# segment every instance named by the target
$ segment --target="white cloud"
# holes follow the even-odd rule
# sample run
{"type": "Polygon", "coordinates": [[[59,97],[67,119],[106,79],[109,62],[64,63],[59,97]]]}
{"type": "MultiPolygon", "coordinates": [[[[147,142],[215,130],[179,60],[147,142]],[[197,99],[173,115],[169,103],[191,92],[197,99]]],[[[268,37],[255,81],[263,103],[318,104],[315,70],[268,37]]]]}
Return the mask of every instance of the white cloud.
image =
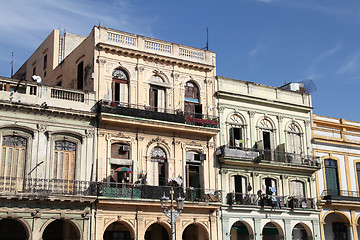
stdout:
{"type": "Polygon", "coordinates": [[[355,72],[359,70],[360,62],[360,49],[359,49],[351,56],[347,59],[346,63],[339,67],[336,73],[339,74],[345,74],[355,72]]]}
{"type": "Polygon", "coordinates": [[[101,21],[102,25],[131,32],[150,34],[148,30],[153,21],[143,16],[136,16],[131,13],[136,11],[136,8],[129,3],[128,0],[109,0],[106,5],[99,1],[92,0],[84,1],[60,0],[62,1],[34,0],[30,1],[26,0],[15,0],[11,1],[1,1],[0,6],[0,30],[2,34],[0,42],[5,43],[18,44],[33,48],[38,44],[51,32],[53,28],[61,28],[69,32],[85,36],[90,32],[92,27],[101,21]]]}

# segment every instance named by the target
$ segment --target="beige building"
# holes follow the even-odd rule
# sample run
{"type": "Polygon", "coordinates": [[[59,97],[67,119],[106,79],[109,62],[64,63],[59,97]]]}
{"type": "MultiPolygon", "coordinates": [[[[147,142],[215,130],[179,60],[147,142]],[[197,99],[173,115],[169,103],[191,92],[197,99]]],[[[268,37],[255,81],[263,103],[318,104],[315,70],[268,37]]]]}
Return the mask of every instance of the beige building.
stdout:
{"type": "Polygon", "coordinates": [[[20,82],[16,80],[0,77],[0,84],[0,193],[0,222],[2,239],[37,239],[50,240],[60,236],[64,239],[90,239],[91,233],[91,219],[96,198],[96,186],[93,182],[96,174],[94,170],[95,162],[94,148],[95,144],[95,129],[92,123],[95,118],[95,114],[90,112],[95,103],[95,94],[91,92],[76,91],[53,86],[48,86],[31,82],[20,82]]]}
{"type": "Polygon", "coordinates": [[[360,239],[359,235],[360,231],[359,225],[360,211],[360,196],[359,192],[360,184],[360,123],[348,120],[316,115],[314,113],[313,120],[314,124],[312,134],[313,147],[316,156],[321,159],[322,167],[317,173],[317,182],[319,205],[321,212],[320,221],[321,219],[321,227],[322,239],[328,240],[329,239],[360,239]]]}
{"type": "Polygon", "coordinates": [[[217,153],[221,171],[222,195],[223,205],[221,209],[223,230],[222,235],[222,240],[254,239],[258,240],[295,239],[320,239],[319,211],[317,210],[315,172],[320,169],[319,162],[312,157],[311,138],[311,125],[312,109],[311,96],[303,91],[303,86],[295,83],[288,84],[287,88],[301,90],[294,91],[233,79],[218,76],[216,86],[220,123],[219,146],[217,153]]]}
{"type": "Polygon", "coordinates": [[[215,53],[190,47],[96,26],[86,38],[70,34],[61,35],[57,29],[53,31],[15,75],[18,78],[31,79],[32,74],[40,76],[46,84],[92,91],[96,91],[97,109],[98,115],[96,125],[98,129],[97,144],[96,179],[100,182],[95,221],[92,229],[94,239],[111,239],[115,236],[122,236],[126,239],[170,239],[170,225],[160,206],[160,198],[164,195],[169,196],[171,182],[175,189],[175,199],[180,195],[185,198],[185,205],[176,225],[176,239],[219,239],[221,231],[219,220],[220,195],[218,191],[218,173],[214,156],[215,150],[215,137],[219,131],[214,98],[216,67],[216,58],[215,53]]]}

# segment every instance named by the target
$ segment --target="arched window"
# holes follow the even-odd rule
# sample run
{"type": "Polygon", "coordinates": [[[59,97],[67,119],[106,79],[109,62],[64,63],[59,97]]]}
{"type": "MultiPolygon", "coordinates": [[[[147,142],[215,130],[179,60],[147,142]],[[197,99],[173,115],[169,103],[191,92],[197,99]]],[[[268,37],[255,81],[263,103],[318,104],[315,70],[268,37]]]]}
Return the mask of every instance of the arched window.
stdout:
{"type": "Polygon", "coordinates": [[[332,159],[325,159],[325,173],[326,179],[327,195],[334,195],[336,196],[340,194],[339,189],[338,170],[337,161],[332,159]]]}
{"type": "Polygon", "coordinates": [[[247,193],[247,189],[248,187],[247,182],[247,178],[243,176],[238,175],[234,175],[231,177],[232,183],[232,190],[235,195],[235,199],[233,199],[237,202],[242,202],[247,193]]]}
{"type": "Polygon", "coordinates": [[[16,135],[10,136],[3,136],[2,143],[2,156],[0,168],[0,176],[5,178],[7,182],[5,184],[9,186],[11,191],[16,190],[21,190],[22,184],[25,174],[26,159],[27,145],[27,139],[16,135]]]}
{"type": "Polygon", "coordinates": [[[57,183],[63,182],[62,190],[66,193],[68,193],[73,191],[75,177],[76,151],[76,144],[65,139],[56,141],[55,140],[54,155],[54,165],[53,180],[57,183]]]}
{"type": "Polygon", "coordinates": [[[195,116],[196,117],[201,118],[202,116],[202,106],[200,103],[200,94],[199,90],[197,86],[194,82],[190,81],[188,81],[185,86],[185,112],[190,113],[196,113],[195,116]]]}
{"type": "Polygon", "coordinates": [[[277,183],[276,179],[268,177],[269,178],[263,178],[262,181],[263,189],[267,195],[278,195],[277,190],[277,183]]]}
{"type": "Polygon", "coordinates": [[[72,142],[65,140],[57,140],[59,141],[55,141],[55,150],[54,155],[55,153],[54,164],[55,168],[54,169],[54,173],[53,178],[58,179],[70,180],[74,180],[75,178],[75,173],[76,151],[76,144],[72,142]]]}
{"type": "Polygon", "coordinates": [[[271,160],[275,157],[273,151],[275,147],[273,127],[270,121],[266,119],[262,119],[260,122],[259,127],[260,133],[259,131],[259,136],[260,140],[257,145],[260,150],[264,150],[264,160],[271,160]]]}
{"type": "Polygon", "coordinates": [[[237,115],[235,114],[231,116],[229,120],[229,145],[235,147],[244,147],[244,138],[243,133],[244,135],[243,123],[242,119],[237,115]]]}
{"type": "Polygon", "coordinates": [[[150,81],[154,84],[150,84],[149,103],[151,107],[154,111],[163,112],[165,111],[166,103],[166,91],[165,87],[157,85],[157,84],[161,84],[165,82],[164,81],[160,76],[154,75],[150,81]]]}
{"type": "Polygon", "coordinates": [[[158,147],[154,147],[151,151],[150,153],[151,161],[155,163],[156,164],[157,162],[157,167],[155,168],[155,172],[157,172],[156,176],[158,177],[157,181],[159,186],[163,186],[167,185],[168,172],[167,167],[168,169],[167,162],[167,157],[165,152],[162,148],[158,147]]]}
{"type": "Polygon", "coordinates": [[[301,134],[299,127],[294,123],[290,123],[287,130],[288,140],[287,139],[288,147],[288,153],[292,153],[296,155],[302,154],[301,134]]]}
{"type": "Polygon", "coordinates": [[[124,70],[120,69],[115,69],[112,74],[112,87],[113,91],[112,92],[113,96],[112,97],[113,101],[123,103],[128,103],[128,86],[129,78],[127,74],[124,70]]]}

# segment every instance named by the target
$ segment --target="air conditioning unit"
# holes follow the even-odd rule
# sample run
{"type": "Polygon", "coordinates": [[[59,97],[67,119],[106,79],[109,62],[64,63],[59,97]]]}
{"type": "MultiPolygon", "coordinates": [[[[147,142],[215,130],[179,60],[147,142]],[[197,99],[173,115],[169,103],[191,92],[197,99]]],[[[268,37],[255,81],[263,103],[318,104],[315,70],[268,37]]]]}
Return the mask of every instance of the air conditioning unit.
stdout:
{"type": "Polygon", "coordinates": [[[130,146],[128,145],[122,145],[121,148],[122,151],[130,151],[130,146]]]}

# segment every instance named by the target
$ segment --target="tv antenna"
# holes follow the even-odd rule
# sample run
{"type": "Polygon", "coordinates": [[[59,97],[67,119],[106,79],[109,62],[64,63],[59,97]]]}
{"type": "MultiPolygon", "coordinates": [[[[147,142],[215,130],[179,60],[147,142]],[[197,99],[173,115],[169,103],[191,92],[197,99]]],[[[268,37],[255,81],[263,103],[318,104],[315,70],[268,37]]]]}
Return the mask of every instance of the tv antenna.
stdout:
{"type": "Polygon", "coordinates": [[[12,51],[11,55],[12,53],[11,60],[11,78],[13,78],[13,66],[14,60],[13,62],[14,54],[12,51]]]}
{"type": "Polygon", "coordinates": [[[208,34],[208,26],[207,28],[207,35],[206,46],[203,48],[201,49],[205,50],[209,50],[209,44],[208,46],[209,41],[208,34]]]}

